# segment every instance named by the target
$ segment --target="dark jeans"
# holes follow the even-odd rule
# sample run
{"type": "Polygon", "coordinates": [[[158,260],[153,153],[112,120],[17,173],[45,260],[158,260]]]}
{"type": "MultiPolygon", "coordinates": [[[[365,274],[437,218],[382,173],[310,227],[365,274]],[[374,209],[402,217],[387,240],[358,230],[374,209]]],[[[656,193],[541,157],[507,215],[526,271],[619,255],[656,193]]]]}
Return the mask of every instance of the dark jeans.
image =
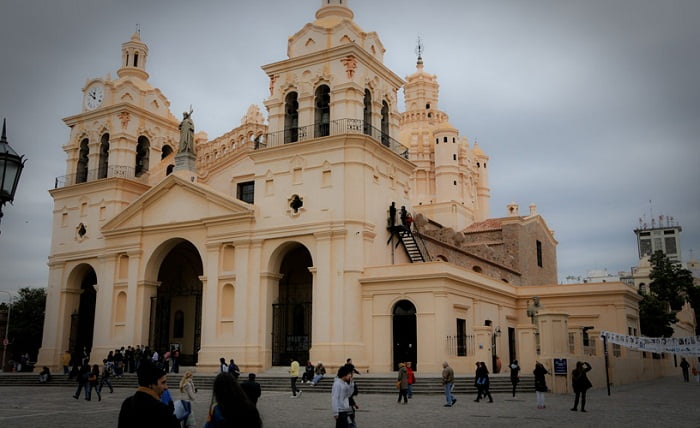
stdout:
{"type": "Polygon", "coordinates": [[[581,400],[581,411],[585,410],[586,400],[586,390],[582,390],[584,391],[579,391],[575,393],[575,400],[574,404],[573,409],[576,409],[578,405],[579,401],[579,396],[581,400]]]}
{"type": "Polygon", "coordinates": [[[291,387],[293,395],[296,396],[298,391],[299,391],[297,387],[296,388],[296,383],[298,379],[298,377],[291,377],[291,387]]]}
{"type": "Polygon", "coordinates": [[[350,414],[349,412],[339,412],[338,417],[336,420],[335,428],[348,428],[349,426],[348,421],[350,414]]]}
{"type": "Polygon", "coordinates": [[[113,387],[109,378],[107,378],[103,377],[98,387],[98,391],[102,391],[101,390],[104,384],[107,384],[110,390],[110,392],[113,392],[113,387]]]}
{"type": "Polygon", "coordinates": [[[489,401],[493,401],[492,397],[488,388],[488,387],[483,386],[479,385],[477,387],[478,393],[476,401],[479,401],[482,397],[486,398],[488,395],[489,401]]]}
{"type": "Polygon", "coordinates": [[[515,397],[516,393],[516,388],[519,381],[518,379],[511,379],[512,385],[512,396],[515,397]]]}
{"type": "Polygon", "coordinates": [[[397,402],[400,402],[402,397],[403,397],[404,401],[404,403],[407,403],[408,399],[407,398],[408,389],[401,389],[400,388],[397,402]]]}

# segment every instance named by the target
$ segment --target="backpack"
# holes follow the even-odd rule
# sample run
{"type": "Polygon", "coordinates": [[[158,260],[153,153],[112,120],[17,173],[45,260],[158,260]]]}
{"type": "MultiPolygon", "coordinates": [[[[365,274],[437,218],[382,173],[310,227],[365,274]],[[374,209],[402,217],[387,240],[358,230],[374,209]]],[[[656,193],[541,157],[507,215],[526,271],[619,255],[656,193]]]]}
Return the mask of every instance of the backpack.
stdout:
{"type": "Polygon", "coordinates": [[[234,363],[234,364],[229,365],[228,370],[230,374],[237,378],[239,377],[240,373],[239,367],[234,363]]]}

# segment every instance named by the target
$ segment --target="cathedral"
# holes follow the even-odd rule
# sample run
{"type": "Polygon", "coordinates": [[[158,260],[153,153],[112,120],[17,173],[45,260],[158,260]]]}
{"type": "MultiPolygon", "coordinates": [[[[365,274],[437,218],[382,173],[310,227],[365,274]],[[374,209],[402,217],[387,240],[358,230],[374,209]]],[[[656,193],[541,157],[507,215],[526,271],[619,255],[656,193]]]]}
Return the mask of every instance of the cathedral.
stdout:
{"type": "MultiPolygon", "coordinates": [[[[412,361],[418,371],[438,372],[446,360],[458,371],[471,373],[475,361],[485,361],[496,372],[516,358],[524,368],[542,360],[551,369],[552,359],[589,355],[589,359],[602,358],[599,331],[638,332],[637,291],[622,283],[557,285],[556,238],[533,204],[525,214],[515,202],[503,208],[504,216],[490,216],[489,158],[479,145],[462,136],[439,106],[439,84],[419,55],[413,72],[403,79],[383,64],[385,49],[376,32],[366,32],[355,21],[347,0],[323,0],[313,19],[288,39],[287,58],[261,67],[269,78],[269,91],[261,95],[266,112],[252,105],[237,127],[214,139],[193,131],[196,112],[173,116],[165,91],[150,85],[147,67],[149,48],[137,32],[121,46],[121,65],[115,77],[90,79],[83,88],[83,110],[64,119],[71,132],[65,145],[66,173],[50,192],[54,202],[45,327],[38,365],[58,366],[62,352],[88,348],[95,362],[117,347],[143,344],[159,351],[180,348],[182,364],[206,371],[215,369],[220,357],[234,358],[243,370],[257,372],[295,360],[323,361],[329,368],[338,367],[350,356],[362,372],[391,372],[403,361],[412,361]],[[401,90],[405,105],[398,105],[401,90]]],[[[615,379],[622,383],[637,380],[651,361],[634,352],[618,349],[615,379]]]]}

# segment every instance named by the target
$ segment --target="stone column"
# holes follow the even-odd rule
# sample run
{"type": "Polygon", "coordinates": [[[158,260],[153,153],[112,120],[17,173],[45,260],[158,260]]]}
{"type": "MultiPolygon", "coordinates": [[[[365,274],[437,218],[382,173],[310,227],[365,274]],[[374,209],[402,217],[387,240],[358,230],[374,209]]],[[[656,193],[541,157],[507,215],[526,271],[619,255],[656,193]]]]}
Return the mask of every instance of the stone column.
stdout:
{"type": "Polygon", "coordinates": [[[568,375],[573,368],[568,366],[571,362],[569,357],[568,342],[568,321],[569,315],[565,313],[553,312],[543,310],[537,316],[537,321],[539,328],[540,336],[541,356],[539,361],[542,362],[550,373],[549,378],[548,385],[551,390],[556,393],[567,393],[569,388],[568,375]],[[555,374],[553,361],[555,358],[560,359],[567,359],[567,368],[565,374],[555,374]]]}

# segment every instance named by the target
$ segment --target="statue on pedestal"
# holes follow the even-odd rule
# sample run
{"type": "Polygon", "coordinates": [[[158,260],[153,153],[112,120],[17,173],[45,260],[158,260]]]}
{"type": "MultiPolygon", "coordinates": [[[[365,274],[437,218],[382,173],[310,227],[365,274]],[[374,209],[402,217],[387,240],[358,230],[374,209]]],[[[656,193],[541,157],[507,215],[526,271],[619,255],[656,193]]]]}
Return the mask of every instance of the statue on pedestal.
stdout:
{"type": "Polygon", "coordinates": [[[189,112],[183,112],[183,119],[179,125],[180,134],[179,151],[178,153],[195,153],[194,146],[194,130],[195,132],[194,124],[191,117],[193,111],[191,107],[189,112]]]}

